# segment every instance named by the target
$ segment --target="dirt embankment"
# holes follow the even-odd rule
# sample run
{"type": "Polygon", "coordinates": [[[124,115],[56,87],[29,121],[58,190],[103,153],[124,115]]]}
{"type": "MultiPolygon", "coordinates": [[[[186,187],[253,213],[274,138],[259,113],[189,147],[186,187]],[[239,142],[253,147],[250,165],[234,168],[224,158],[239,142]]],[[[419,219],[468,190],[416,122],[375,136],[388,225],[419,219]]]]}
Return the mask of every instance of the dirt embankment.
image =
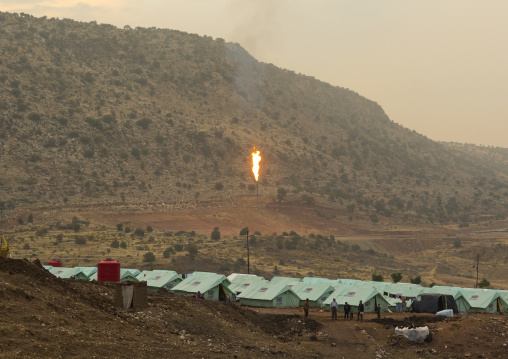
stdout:
{"type": "Polygon", "coordinates": [[[508,354],[508,321],[506,316],[479,314],[443,319],[432,315],[407,315],[399,313],[386,314],[378,321],[372,313],[365,314],[365,321],[347,320],[332,321],[328,312],[313,308],[308,319],[302,318],[300,309],[244,308],[236,304],[211,302],[182,298],[166,293],[148,295],[148,308],[141,311],[126,311],[113,305],[114,283],[103,283],[58,279],[43,269],[37,261],[0,259],[0,307],[2,311],[0,318],[0,358],[126,358],[183,357],[210,358],[248,358],[271,357],[300,358],[419,358],[429,355],[440,358],[506,358],[508,354]],[[408,343],[405,338],[394,335],[394,325],[429,326],[433,341],[419,345],[408,343]]]}

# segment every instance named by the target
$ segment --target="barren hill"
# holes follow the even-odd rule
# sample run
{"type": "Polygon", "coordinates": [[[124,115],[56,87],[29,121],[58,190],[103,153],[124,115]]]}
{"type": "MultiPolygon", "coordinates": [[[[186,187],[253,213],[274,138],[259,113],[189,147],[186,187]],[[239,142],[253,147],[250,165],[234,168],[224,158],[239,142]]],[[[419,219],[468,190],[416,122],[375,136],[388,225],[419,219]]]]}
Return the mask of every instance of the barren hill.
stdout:
{"type": "Polygon", "coordinates": [[[151,28],[117,28],[110,25],[33,17],[26,14],[0,13],[0,210],[5,217],[13,209],[29,206],[129,202],[158,202],[173,203],[249,196],[255,194],[254,180],[250,172],[250,153],[254,145],[262,152],[260,191],[264,196],[307,203],[320,202],[331,208],[369,216],[374,223],[382,216],[393,217],[406,221],[452,223],[467,227],[470,222],[505,218],[507,207],[507,150],[435,142],[392,122],[379,105],[350,90],[329,85],[313,78],[257,61],[238,44],[171,30],[151,28]]]}

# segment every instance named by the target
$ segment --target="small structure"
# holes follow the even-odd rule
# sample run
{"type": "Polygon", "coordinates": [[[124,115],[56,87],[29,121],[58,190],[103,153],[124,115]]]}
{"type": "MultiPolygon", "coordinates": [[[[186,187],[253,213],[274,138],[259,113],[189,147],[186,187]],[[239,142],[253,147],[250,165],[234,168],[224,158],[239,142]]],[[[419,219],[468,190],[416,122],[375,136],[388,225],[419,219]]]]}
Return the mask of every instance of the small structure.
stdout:
{"type": "Polygon", "coordinates": [[[86,275],[88,279],[99,270],[98,269],[97,267],[74,267],[78,269],[79,269],[82,273],[86,275]]]}
{"type": "Polygon", "coordinates": [[[50,261],[46,264],[49,266],[56,267],[62,267],[62,262],[59,260],[54,259],[50,261]]]}
{"type": "Polygon", "coordinates": [[[335,298],[338,304],[338,310],[343,312],[346,301],[352,308],[353,312],[357,312],[360,299],[364,305],[364,312],[374,312],[379,303],[382,311],[388,311],[389,303],[387,300],[378,289],[372,287],[352,286],[341,286],[324,301],[323,305],[329,309],[330,302],[335,298]]]}
{"type": "Polygon", "coordinates": [[[295,282],[297,283],[292,283],[290,288],[296,293],[300,300],[300,305],[303,305],[303,302],[307,299],[309,299],[309,305],[312,307],[322,307],[327,299],[336,289],[329,283],[319,283],[299,282],[295,282]]]}
{"type": "Polygon", "coordinates": [[[126,282],[118,282],[115,287],[114,299],[114,303],[116,307],[121,307],[127,310],[131,309],[140,310],[144,309],[148,306],[147,295],[147,282],[140,282],[136,281],[132,282],[124,281],[126,282]]]}
{"type": "Polygon", "coordinates": [[[243,280],[237,279],[235,277],[235,281],[228,286],[229,288],[235,295],[238,298],[240,294],[247,290],[251,285],[262,283],[266,283],[270,282],[264,279],[260,279],[261,277],[256,278],[242,277],[243,280]]]}
{"type": "Polygon", "coordinates": [[[150,277],[147,281],[147,287],[148,291],[153,292],[157,292],[162,289],[163,290],[169,291],[173,288],[179,283],[183,281],[180,275],[175,271],[166,271],[160,270],[150,276],[150,277]]]}
{"type": "Polygon", "coordinates": [[[462,292],[466,300],[469,305],[469,312],[482,312],[491,313],[502,312],[508,305],[498,291],[494,290],[486,289],[479,289],[463,288],[462,292]]]}
{"type": "Polygon", "coordinates": [[[183,295],[196,296],[199,292],[204,295],[204,300],[219,301],[234,301],[234,295],[228,287],[230,283],[226,276],[213,273],[194,272],[191,276],[189,276],[173,287],[170,291],[178,295],[183,295]]]}
{"type": "Polygon", "coordinates": [[[227,275],[228,280],[232,283],[234,283],[239,280],[242,281],[245,279],[260,279],[265,280],[265,278],[252,274],[233,273],[228,276],[227,275]]]}
{"type": "Polygon", "coordinates": [[[459,313],[467,314],[469,311],[470,306],[462,292],[462,288],[457,287],[435,286],[431,288],[424,288],[423,293],[435,293],[448,295],[452,295],[456,303],[459,313]]]}
{"type": "Polygon", "coordinates": [[[277,283],[265,282],[259,281],[256,282],[239,295],[240,300],[240,304],[248,306],[263,307],[294,308],[299,307],[300,299],[296,293],[283,282],[277,283]]]}
{"type": "Polygon", "coordinates": [[[110,258],[106,258],[105,260],[99,262],[97,266],[98,271],[91,276],[90,279],[94,279],[100,281],[107,281],[120,282],[120,262],[114,260],[110,258]]]}
{"type": "Polygon", "coordinates": [[[59,278],[69,278],[83,280],[88,280],[88,278],[82,271],[77,268],[55,267],[53,267],[49,269],[50,273],[59,278]]]}
{"type": "Polygon", "coordinates": [[[425,294],[420,294],[412,304],[411,307],[414,312],[421,313],[432,313],[434,314],[440,311],[447,309],[452,309],[454,314],[458,314],[458,309],[455,301],[452,295],[448,295],[436,293],[423,293],[425,294]]]}

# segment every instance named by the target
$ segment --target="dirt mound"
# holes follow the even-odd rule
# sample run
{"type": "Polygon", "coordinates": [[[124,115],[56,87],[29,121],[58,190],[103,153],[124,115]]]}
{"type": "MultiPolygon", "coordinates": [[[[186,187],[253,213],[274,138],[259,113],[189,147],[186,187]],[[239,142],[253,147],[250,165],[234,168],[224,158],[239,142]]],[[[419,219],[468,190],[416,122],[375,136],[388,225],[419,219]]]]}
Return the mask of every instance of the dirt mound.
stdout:
{"type": "Polygon", "coordinates": [[[315,348],[295,345],[287,342],[299,342],[307,340],[305,334],[319,327],[319,323],[303,319],[296,315],[284,315],[280,316],[260,313],[241,307],[234,303],[211,302],[159,294],[148,296],[148,308],[141,311],[126,311],[113,305],[113,299],[116,284],[56,278],[36,263],[24,260],[0,259],[0,272],[2,279],[0,286],[0,305],[2,312],[0,319],[0,357],[37,358],[55,357],[78,358],[94,356],[99,357],[199,357],[214,358],[255,357],[262,356],[304,358],[315,357],[315,348]]]}

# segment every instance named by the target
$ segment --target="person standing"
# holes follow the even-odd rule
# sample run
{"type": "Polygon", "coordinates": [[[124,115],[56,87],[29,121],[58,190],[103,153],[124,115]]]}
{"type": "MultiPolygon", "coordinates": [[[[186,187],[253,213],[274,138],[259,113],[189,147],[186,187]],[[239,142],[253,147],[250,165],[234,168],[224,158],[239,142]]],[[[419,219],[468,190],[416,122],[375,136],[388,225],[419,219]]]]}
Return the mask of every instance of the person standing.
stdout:
{"type": "Polygon", "coordinates": [[[335,298],[333,298],[332,302],[330,304],[332,315],[332,320],[337,320],[337,315],[338,303],[337,303],[335,298]]]}
{"type": "Polygon", "coordinates": [[[349,315],[351,308],[351,306],[346,302],[345,301],[344,310],[344,319],[347,320],[349,319],[349,315]]]}
{"type": "Polygon", "coordinates": [[[406,312],[406,298],[403,296],[401,297],[402,301],[402,312],[406,312]]]}
{"type": "Polygon", "coordinates": [[[303,307],[304,311],[304,315],[306,319],[308,317],[309,307],[309,299],[307,298],[304,303],[303,307]]]}
{"type": "Polygon", "coordinates": [[[357,322],[358,320],[363,321],[364,304],[363,303],[361,299],[358,306],[357,322]]]}
{"type": "Polygon", "coordinates": [[[381,306],[379,303],[376,308],[377,315],[377,319],[378,319],[382,318],[380,317],[381,313],[381,306]]]}

